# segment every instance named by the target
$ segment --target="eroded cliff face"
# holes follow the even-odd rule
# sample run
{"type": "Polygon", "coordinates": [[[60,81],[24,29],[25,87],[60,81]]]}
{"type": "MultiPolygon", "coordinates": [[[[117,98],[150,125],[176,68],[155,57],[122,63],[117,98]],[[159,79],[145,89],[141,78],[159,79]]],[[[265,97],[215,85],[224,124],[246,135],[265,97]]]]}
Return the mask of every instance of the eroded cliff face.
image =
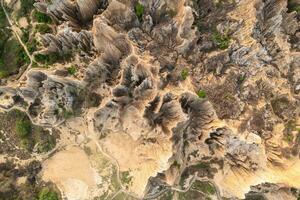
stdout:
{"type": "Polygon", "coordinates": [[[276,194],[288,199],[296,199],[298,191],[291,192],[290,188],[300,188],[300,162],[299,158],[300,132],[300,97],[299,13],[292,11],[288,0],[241,0],[237,1],[183,0],[156,0],[140,1],[118,0],[100,1],[96,0],[54,1],[42,1],[35,3],[36,8],[56,21],[56,32],[41,35],[39,40],[43,46],[38,53],[45,54],[73,55],[69,62],[78,67],[76,77],[64,73],[65,67],[61,62],[46,69],[36,68],[27,70],[21,78],[0,88],[0,105],[4,110],[23,108],[35,124],[48,128],[57,127],[66,135],[77,132],[74,144],[62,139],[61,144],[67,146],[67,152],[59,152],[46,162],[43,177],[57,184],[64,197],[76,200],[76,187],[80,187],[80,199],[91,199],[97,196],[106,199],[115,198],[120,191],[135,198],[163,199],[164,192],[172,191],[172,199],[201,199],[207,197],[218,199],[222,197],[243,199],[257,193],[262,194],[267,192],[258,185],[270,182],[272,188],[284,185],[283,189],[269,193],[261,198],[273,199],[276,194]],[[77,184],[67,184],[76,178],[76,172],[64,178],[51,174],[59,165],[62,155],[68,155],[74,145],[84,149],[87,145],[93,151],[82,161],[91,163],[84,165],[93,168],[87,181],[79,174],[77,184]],[[119,191],[110,189],[109,184],[101,179],[102,173],[95,163],[100,153],[105,155],[111,164],[119,186],[119,191]],[[200,192],[191,197],[184,196],[195,182],[201,180],[207,181],[215,187],[216,193],[207,194],[200,192]],[[102,189],[96,188],[100,183],[102,189]]]}

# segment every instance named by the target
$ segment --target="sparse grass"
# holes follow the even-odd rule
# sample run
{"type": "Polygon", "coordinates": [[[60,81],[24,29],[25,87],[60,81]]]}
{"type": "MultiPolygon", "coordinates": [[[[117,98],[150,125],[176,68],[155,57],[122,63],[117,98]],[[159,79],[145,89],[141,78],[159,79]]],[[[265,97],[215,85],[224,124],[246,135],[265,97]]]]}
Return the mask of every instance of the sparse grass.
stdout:
{"type": "Polygon", "coordinates": [[[141,23],[143,20],[144,10],[144,6],[138,2],[135,6],[135,13],[141,23]]]}
{"type": "Polygon", "coordinates": [[[172,190],[168,190],[168,191],[164,193],[160,198],[159,196],[159,200],[173,200],[174,192],[172,190]]]}
{"type": "Polygon", "coordinates": [[[218,48],[223,50],[228,48],[230,44],[230,40],[229,36],[225,35],[220,34],[222,33],[215,32],[212,37],[212,39],[217,46],[218,48]]]}
{"type": "Polygon", "coordinates": [[[181,78],[182,80],[186,80],[189,75],[189,73],[188,68],[187,70],[186,68],[182,70],[181,73],[181,78]]]}
{"type": "Polygon", "coordinates": [[[192,190],[193,189],[204,192],[204,193],[212,195],[216,193],[216,191],[213,185],[212,185],[208,182],[195,181],[192,186],[192,190]]]}
{"type": "Polygon", "coordinates": [[[61,114],[64,119],[68,119],[72,117],[73,115],[74,117],[74,112],[65,110],[66,109],[63,109],[61,114]]]}
{"type": "Polygon", "coordinates": [[[35,28],[36,28],[36,31],[42,34],[48,33],[52,33],[52,30],[50,26],[46,24],[37,24],[35,28]]]}
{"type": "Polygon", "coordinates": [[[201,98],[206,98],[206,96],[207,96],[205,91],[203,90],[199,90],[197,93],[198,97],[201,98]]]}

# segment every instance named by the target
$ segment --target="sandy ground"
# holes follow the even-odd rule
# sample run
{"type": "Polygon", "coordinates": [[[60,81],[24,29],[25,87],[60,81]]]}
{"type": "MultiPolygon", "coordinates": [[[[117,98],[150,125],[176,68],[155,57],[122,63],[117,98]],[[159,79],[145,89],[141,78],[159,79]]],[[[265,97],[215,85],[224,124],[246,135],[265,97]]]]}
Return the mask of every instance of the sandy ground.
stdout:
{"type": "Polygon", "coordinates": [[[172,155],[172,145],[169,139],[161,137],[162,138],[156,138],[158,143],[143,145],[140,141],[135,141],[129,136],[125,134],[119,133],[114,133],[108,137],[103,141],[103,145],[106,151],[115,158],[118,162],[120,166],[120,171],[129,171],[131,176],[133,177],[131,186],[129,189],[130,191],[135,193],[138,195],[142,195],[146,186],[148,182],[149,177],[156,176],[157,173],[167,169],[168,167],[168,160],[172,155]]]}
{"type": "Polygon", "coordinates": [[[56,154],[51,158],[43,163],[42,178],[47,181],[52,181],[62,190],[65,197],[69,200],[83,200],[88,199],[89,193],[89,189],[96,187],[97,181],[97,175],[95,171],[91,166],[87,156],[81,148],[75,147],[71,147],[67,149],[56,154]]]}
{"type": "Polygon", "coordinates": [[[28,22],[26,18],[27,17],[21,17],[18,22],[21,28],[27,28],[28,24],[28,22]]]}

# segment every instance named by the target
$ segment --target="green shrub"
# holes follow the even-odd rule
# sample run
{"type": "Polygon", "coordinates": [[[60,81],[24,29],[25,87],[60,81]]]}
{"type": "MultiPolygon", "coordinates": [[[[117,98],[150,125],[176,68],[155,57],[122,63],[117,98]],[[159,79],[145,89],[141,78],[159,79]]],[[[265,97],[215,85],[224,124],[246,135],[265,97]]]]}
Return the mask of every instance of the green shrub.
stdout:
{"type": "Polygon", "coordinates": [[[135,13],[137,16],[140,22],[144,21],[143,20],[144,10],[144,6],[142,4],[138,3],[135,5],[135,13]]]}
{"type": "Polygon", "coordinates": [[[75,75],[77,71],[77,68],[74,66],[72,66],[67,69],[67,70],[70,75],[75,75]]]}
{"type": "Polygon", "coordinates": [[[16,123],[15,127],[16,129],[16,134],[22,139],[26,138],[31,134],[32,126],[31,122],[28,120],[18,120],[16,123]]]}
{"type": "Polygon", "coordinates": [[[188,69],[183,69],[181,72],[181,77],[183,80],[187,80],[185,79],[189,76],[189,72],[188,69]]]}
{"type": "Polygon", "coordinates": [[[59,198],[56,192],[50,190],[49,188],[45,187],[39,192],[38,199],[39,200],[59,200],[59,198]]]}
{"type": "Polygon", "coordinates": [[[223,35],[217,32],[213,34],[212,38],[214,42],[218,47],[220,49],[227,49],[229,47],[230,43],[230,39],[227,35],[223,35]]]}
{"type": "Polygon", "coordinates": [[[206,92],[203,90],[199,90],[197,93],[198,97],[201,98],[206,98],[206,92]]]}
{"type": "Polygon", "coordinates": [[[37,24],[35,28],[36,28],[37,32],[44,34],[47,33],[52,33],[52,31],[51,27],[46,24],[37,24]]]}
{"type": "Polygon", "coordinates": [[[42,23],[52,23],[52,19],[47,15],[36,10],[34,10],[33,15],[33,17],[37,22],[42,23]]]}

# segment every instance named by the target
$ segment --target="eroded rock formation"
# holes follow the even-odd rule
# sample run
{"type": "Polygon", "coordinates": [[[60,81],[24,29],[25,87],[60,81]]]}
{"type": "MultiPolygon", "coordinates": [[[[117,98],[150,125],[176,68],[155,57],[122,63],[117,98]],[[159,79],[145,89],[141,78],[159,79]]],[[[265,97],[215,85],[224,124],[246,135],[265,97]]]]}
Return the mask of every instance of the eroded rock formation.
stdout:
{"type": "MultiPolygon", "coordinates": [[[[59,64],[49,69],[30,69],[19,85],[13,84],[0,89],[0,107],[6,109],[22,107],[27,111],[32,121],[39,125],[47,127],[57,126],[64,127],[64,122],[79,118],[84,121],[83,126],[88,138],[96,141],[114,160],[117,164],[119,172],[128,172],[132,178],[130,184],[121,188],[135,197],[152,197],[167,189],[184,190],[197,179],[204,178],[212,182],[217,189],[217,197],[242,198],[250,196],[258,189],[250,187],[268,182],[274,184],[284,184],[290,187],[299,188],[300,166],[299,154],[300,98],[299,12],[288,10],[288,0],[241,0],[237,1],[181,0],[153,0],[140,2],[124,0],[98,1],[91,0],[63,1],[53,1],[49,3],[39,1],[34,5],[41,11],[48,14],[57,24],[57,33],[41,35],[40,41],[45,46],[39,51],[45,54],[57,53],[61,55],[72,53],[73,59],[69,62],[76,63],[80,68],[78,78],[61,76],[56,72],[64,67],[59,64]],[[138,14],[137,5],[142,6],[142,14],[138,14]]],[[[291,198],[299,193],[284,193],[291,198]]]]}

